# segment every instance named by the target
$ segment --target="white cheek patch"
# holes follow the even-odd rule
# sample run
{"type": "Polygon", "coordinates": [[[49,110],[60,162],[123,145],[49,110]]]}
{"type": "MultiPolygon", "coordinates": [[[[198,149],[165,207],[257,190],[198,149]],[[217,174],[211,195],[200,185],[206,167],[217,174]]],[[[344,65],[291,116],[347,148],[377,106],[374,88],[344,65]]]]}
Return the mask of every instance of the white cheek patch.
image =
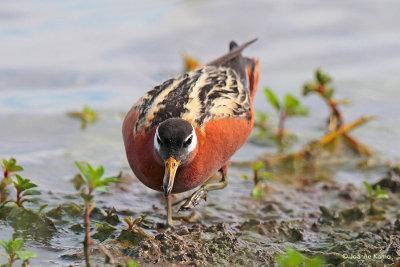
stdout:
{"type": "Polygon", "coordinates": [[[157,140],[158,137],[159,139],[158,130],[158,126],[154,135],[154,141],[153,141],[154,143],[154,147],[157,152],[161,151],[160,150],[160,146],[157,140]]]}
{"type": "Polygon", "coordinates": [[[195,130],[192,125],[192,131],[191,135],[192,137],[192,141],[188,147],[187,150],[189,153],[194,151],[197,145],[197,138],[195,130]]]}

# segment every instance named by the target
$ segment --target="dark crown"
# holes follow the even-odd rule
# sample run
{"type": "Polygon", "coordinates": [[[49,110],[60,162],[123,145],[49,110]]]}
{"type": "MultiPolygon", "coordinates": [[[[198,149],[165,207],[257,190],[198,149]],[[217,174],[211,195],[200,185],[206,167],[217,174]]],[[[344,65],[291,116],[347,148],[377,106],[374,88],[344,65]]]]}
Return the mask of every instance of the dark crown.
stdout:
{"type": "Polygon", "coordinates": [[[181,119],[174,118],[170,118],[165,121],[159,125],[158,130],[158,138],[159,136],[161,142],[165,144],[170,144],[174,145],[178,144],[182,144],[185,140],[191,133],[192,131],[192,127],[190,123],[185,120],[181,119]]]}

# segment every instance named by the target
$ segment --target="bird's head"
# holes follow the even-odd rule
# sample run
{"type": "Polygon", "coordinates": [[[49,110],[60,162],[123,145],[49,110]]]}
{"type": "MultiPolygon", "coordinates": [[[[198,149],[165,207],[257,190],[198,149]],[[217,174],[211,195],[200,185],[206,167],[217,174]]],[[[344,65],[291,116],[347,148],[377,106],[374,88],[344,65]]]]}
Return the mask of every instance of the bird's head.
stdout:
{"type": "Polygon", "coordinates": [[[188,164],[197,151],[197,138],[195,128],[187,121],[182,119],[170,118],[161,123],[157,128],[154,135],[154,149],[161,163],[165,165],[165,172],[163,180],[163,187],[165,196],[168,196],[172,190],[176,173],[178,166],[188,164]]]}

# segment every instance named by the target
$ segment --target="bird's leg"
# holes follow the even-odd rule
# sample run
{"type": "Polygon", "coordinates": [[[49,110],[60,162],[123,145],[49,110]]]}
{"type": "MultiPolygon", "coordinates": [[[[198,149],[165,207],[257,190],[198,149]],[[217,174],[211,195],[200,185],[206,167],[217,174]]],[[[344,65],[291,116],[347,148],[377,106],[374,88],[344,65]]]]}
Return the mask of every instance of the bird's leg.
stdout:
{"type": "Polygon", "coordinates": [[[185,210],[194,208],[194,207],[200,203],[201,199],[205,199],[209,191],[217,190],[222,189],[226,187],[228,183],[227,178],[227,168],[228,164],[224,166],[218,171],[222,174],[222,178],[220,182],[212,184],[204,184],[189,197],[186,201],[180,208],[180,210],[185,210]]]}
{"type": "Polygon", "coordinates": [[[171,201],[172,196],[170,194],[167,198],[167,226],[173,227],[172,212],[172,203],[171,205],[172,199],[171,201]]]}

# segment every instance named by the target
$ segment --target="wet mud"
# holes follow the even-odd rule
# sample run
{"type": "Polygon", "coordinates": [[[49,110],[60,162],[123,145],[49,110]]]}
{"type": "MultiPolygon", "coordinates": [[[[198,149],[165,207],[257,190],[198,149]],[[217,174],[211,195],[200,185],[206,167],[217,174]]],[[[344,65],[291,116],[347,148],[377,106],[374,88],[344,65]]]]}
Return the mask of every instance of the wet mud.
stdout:
{"type": "MultiPolygon", "coordinates": [[[[157,193],[151,194],[144,198],[143,210],[133,210],[107,206],[107,200],[99,202],[98,207],[92,212],[92,237],[96,244],[92,246],[92,257],[96,264],[122,265],[130,260],[136,260],[140,266],[163,266],[167,265],[200,266],[276,266],[276,256],[283,253],[286,247],[292,247],[308,257],[318,256],[324,260],[326,266],[389,266],[400,261],[400,219],[399,208],[400,200],[396,187],[385,185],[398,179],[396,170],[387,167],[387,174],[376,183],[388,189],[389,199],[377,201],[376,206],[385,211],[375,216],[368,215],[369,204],[366,189],[349,184],[332,181],[321,181],[289,183],[284,179],[275,179],[263,185],[263,194],[261,198],[251,197],[252,182],[236,175],[246,169],[231,166],[232,173],[229,187],[224,191],[209,193],[209,197],[192,211],[177,213],[177,205],[174,214],[175,227],[167,228],[165,224],[165,214],[164,199],[157,193]],[[122,220],[128,216],[139,218],[143,214],[147,215],[130,229],[122,220]]],[[[81,207],[72,200],[51,209],[35,219],[30,215],[30,221],[37,221],[49,230],[44,235],[62,239],[69,234],[75,235],[75,240],[83,239],[83,224],[80,219],[81,207]]],[[[132,175],[128,174],[123,176],[123,183],[112,187],[106,199],[119,194],[134,194],[142,189],[140,183],[132,175]]],[[[83,262],[82,250],[78,242],[75,248],[59,249],[60,264],[79,264],[83,262]]],[[[6,210],[4,206],[0,211],[3,220],[6,213],[11,215],[6,218],[18,233],[23,233],[26,226],[17,225],[18,212],[6,210]]],[[[50,249],[54,244],[50,241],[43,242],[43,238],[31,237],[50,249]]],[[[176,196],[176,203],[189,194],[176,196]]],[[[143,192],[140,198],[147,195],[143,192]]]]}

